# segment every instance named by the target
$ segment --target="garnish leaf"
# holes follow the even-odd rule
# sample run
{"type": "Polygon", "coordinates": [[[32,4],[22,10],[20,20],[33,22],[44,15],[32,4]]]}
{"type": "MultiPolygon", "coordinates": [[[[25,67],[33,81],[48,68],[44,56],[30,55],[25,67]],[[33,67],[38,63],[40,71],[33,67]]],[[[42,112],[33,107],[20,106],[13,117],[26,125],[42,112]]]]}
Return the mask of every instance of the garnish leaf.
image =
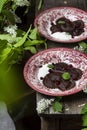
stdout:
{"type": "Polygon", "coordinates": [[[82,126],[87,126],[87,114],[86,114],[82,116],[82,126]]]}
{"type": "Polygon", "coordinates": [[[62,104],[60,102],[56,101],[53,103],[53,108],[54,112],[58,111],[56,112],[62,112],[62,104]]]}
{"type": "Polygon", "coordinates": [[[54,68],[54,65],[52,64],[48,64],[47,67],[50,68],[54,68]]]}
{"type": "Polygon", "coordinates": [[[87,102],[82,109],[81,112],[81,114],[87,114],[87,102]]]}
{"type": "Polygon", "coordinates": [[[65,21],[61,20],[57,22],[60,24],[65,24],[65,21]]]}
{"type": "Polygon", "coordinates": [[[80,44],[78,45],[84,48],[85,50],[87,48],[87,44],[85,42],[81,42],[77,44],[80,44]]]}
{"type": "Polygon", "coordinates": [[[55,111],[59,112],[63,112],[62,108],[63,108],[61,101],[60,103],[59,101],[63,98],[59,96],[57,97],[56,98],[54,102],[52,107],[53,107],[54,112],[57,112],[55,111]]]}
{"type": "Polygon", "coordinates": [[[63,98],[61,96],[57,96],[56,99],[58,101],[59,101],[63,98]]]}
{"type": "Polygon", "coordinates": [[[81,111],[82,117],[82,126],[87,126],[87,102],[83,107],[81,111]]]}
{"type": "Polygon", "coordinates": [[[69,80],[70,78],[70,74],[68,72],[64,72],[62,75],[62,78],[65,80],[69,80]]]}

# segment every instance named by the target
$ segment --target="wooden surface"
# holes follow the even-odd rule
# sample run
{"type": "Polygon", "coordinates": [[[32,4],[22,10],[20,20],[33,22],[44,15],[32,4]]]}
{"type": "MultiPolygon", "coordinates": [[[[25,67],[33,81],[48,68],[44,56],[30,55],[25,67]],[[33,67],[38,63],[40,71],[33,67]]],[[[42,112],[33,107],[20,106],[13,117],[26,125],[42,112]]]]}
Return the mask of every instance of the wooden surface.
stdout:
{"type": "Polygon", "coordinates": [[[41,117],[41,130],[81,130],[82,126],[81,128],[81,123],[82,123],[80,119],[80,115],[79,117],[77,116],[73,116],[73,118],[69,116],[69,117],[60,118],[58,117],[55,118],[55,117],[48,118],[44,117],[45,118],[41,117]]]}
{"type": "MultiPolygon", "coordinates": [[[[82,91],[78,93],[73,95],[63,97],[62,101],[64,109],[64,110],[63,114],[58,113],[54,113],[51,107],[47,109],[44,113],[40,115],[42,123],[41,124],[41,130],[48,130],[50,128],[50,130],[76,130],[80,130],[82,128],[79,128],[77,124],[75,127],[75,122],[72,129],[71,126],[68,128],[66,126],[66,129],[63,127],[65,125],[63,124],[62,123],[64,123],[65,119],[61,121],[63,122],[59,123],[61,119],[65,115],[71,117],[69,116],[77,115],[77,113],[79,117],[80,113],[80,112],[85,103],[86,101],[87,103],[87,94],[86,94],[82,91]],[[56,119],[57,125],[58,123],[59,125],[56,126],[55,124],[56,124],[54,120],[53,122],[53,117],[52,119],[53,116],[55,121],[56,116],[57,117],[57,121],[56,119]],[[50,122],[52,127],[50,127],[49,126],[50,122]],[[63,125],[60,126],[60,125],[61,124],[63,125]],[[50,118],[47,118],[48,117],[50,118]]],[[[70,6],[82,9],[86,11],[87,11],[87,0],[43,0],[43,4],[42,8],[38,11],[38,6],[39,0],[36,0],[36,16],[42,11],[52,7],[65,6],[70,6]]],[[[51,41],[47,40],[48,48],[59,47],[65,47],[72,48],[78,45],[76,44],[78,43],[65,44],[67,43],[58,43],[51,41]]],[[[48,96],[38,93],[37,94],[37,102],[38,102],[43,98],[53,98],[49,96],[48,96]]],[[[80,122],[81,124],[81,119],[80,122]]],[[[78,124],[78,121],[77,122],[78,124]]]]}
{"type": "Polygon", "coordinates": [[[58,6],[56,7],[61,6],[69,6],[79,8],[84,10],[87,11],[87,0],[43,0],[43,4],[39,12],[37,8],[38,8],[38,6],[39,0],[36,0],[36,15],[43,10],[44,10],[48,8],[54,7],[58,6]]]}

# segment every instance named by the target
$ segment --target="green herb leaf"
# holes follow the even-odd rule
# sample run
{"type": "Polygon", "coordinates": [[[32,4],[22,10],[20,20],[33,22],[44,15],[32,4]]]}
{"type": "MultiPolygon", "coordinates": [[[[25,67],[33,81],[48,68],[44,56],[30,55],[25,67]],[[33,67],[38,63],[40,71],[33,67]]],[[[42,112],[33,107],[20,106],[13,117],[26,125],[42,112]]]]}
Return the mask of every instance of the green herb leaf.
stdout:
{"type": "Polygon", "coordinates": [[[0,64],[7,58],[9,53],[10,53],[11,49],[12,48],[8,45],[7,44],[6,48],[3,49],[0,53],[0,64]]]}
{"type": "Polygon", "coordinates": [[[8,42],[5,40],[0,40],[0,52],[5,48],[8,42]]]}
{"type": "Polygon", "coordinates": [[[21,40],[23,38],[21,37],[15,37],[11,38],[13,37],[9,34],[0,34],[0,38],[1,40],[5,40],[12,43],[15,42],[17,42],[21,40]]]}
{"type": "Polygon", "coordinates": [[[70,78],[70,74],[68,72],[64,72],[62,75],[62,78],[65,80],[69,80],[70,78]]]}
{"type": "Polygon", "coordinates": [[[58,102],[63,98],[59,96],[57,97],[56,98],[53,104],[53,109],[55,113],[56,111],[59,112],[63,112],[62,107],[62,103],[58,102]]]}
{"type": "Polygon", "coordinates": [[[12,36],[8,34],[0,34],[0,39],[3,40],[7,40],[8,41],[12,39],[12,36]]]}
{"type": "Polygon", "coordinates": [[[45,40],[44,45],[46,50],[47,48],[47,44],[45,40]]]}
{"type": "Polygon", "coordinates": [[[56,101],[53,103],[53,108],[54,112],[58,111],[56,112],[62,112],[62,104],[60,102],[56,101]]]}
{"type": "Polygon", "coordinates": [[[39,10],[40,10],[43,3],[43,0],[39,0],[38,9],[39,10]]]}
{"type": "Polygon", "coordinates": [[[80,44],[78,45],[84,48],[85,50],[87,48],[87,44],[85,42],[81,42],[77,44],[80,44]]]}
{"type": "Polygon", "coordinates": [[[86,114],[82,116],[82,126],[87,126],[87,114],[86,114]]]}
{"type": "Polygon", "coordinates": [[[3,10],[2,13],[3,15],[7,17],[7,19],[12,23],[10,24],[15,24],[15,20],[14,15],[10,12],[12,11],[7,10],[3,10]]]}
{"type": "Polygon", "coordinates": [[[83,128],[80,130],[87,130],[87,128],[83,128]]]}
{"type": "Polygon", "coordinates": [[[65,24],[65,21],[60,20],[59,22],[58,20],[58,24],[65,24]]]}
{"type": "Polygon", "coordinates": [[[47,67],[50,68],[54,68],[54,65],[52,64],[48,64],[47,67]]]}
{"type": "Polygon", "coordinates": [[[29,47],[25,47],[24,50],[28,50],[32,53],[35,54],[37,52],[35,47],[31,46],[29,47]]]}
{"type": "Polygon", "coordinates": [[[25,8],[27,9],[25,10],[23,15],[26,15],[27,14],[29,10],[29,6],[25,8]]]}
{"type": "Polygon", "coordinates": [[[24,45],[25,46],[39,45],[45,43],[45,40],[30,40],[30,39],[26,41],[24,45]]]}
{"type": "Polygon", "coordinates": [[[87,114],[87,102],[82,109],[81,112],[81,114],[87,114]]]}
{"type": "Polygon", "coordinates": [[[2,9],[4,5],[8,0],[0,0],[0,14],[2,11],[2,9]]]}
{"type": "Polygon", "coordinates": [[[29,38],[33,40],[37,39],[37,27],[35,27],[32,31],[31,29],[31,34],[30,32],[29,38]]]}
{"type": "Polygon", "coordinates": [[[61,96],[57,96],[56,99],[58,101],[59,101],[63,98],[61,96]]]}
{"type": "Polygon", "coordinates": [[[14,43],[14,47],[19,47],[23,45],[26,40],[27,37],[29,32],[30,32],[31,28],[31,25],[27,32],[21,40],[15,44],[14,43]]]}

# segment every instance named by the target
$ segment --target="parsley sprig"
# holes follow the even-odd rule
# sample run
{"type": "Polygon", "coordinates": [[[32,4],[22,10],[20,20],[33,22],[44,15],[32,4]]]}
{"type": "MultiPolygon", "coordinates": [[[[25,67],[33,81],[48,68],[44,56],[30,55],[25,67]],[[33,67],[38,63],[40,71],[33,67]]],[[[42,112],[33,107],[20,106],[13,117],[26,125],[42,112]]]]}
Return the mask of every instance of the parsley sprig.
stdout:
{"type": "Polygon", "coordinates": [[[42,39],[39,35],[37,31],[37,28],[32,29],[31,25],[27,32],[24,32],[24,30],[20,36],[19,32],[18,33],[19,35],[17,37],[13,38],[14,41],[12,43],[8,43],[13,39],[11,38],[13,37],[8,34],[0,34],[0,64],[4,63],[4,62],[10,65],[17,63],[23,59],[21,58],[23,58],[26,51],[30,51],[33,55],[34,54],[37,52],[36,47],[37,46],[43,44],[45,45],[45,49],[47,48],[46,43],[46,39],[42,39]]]}
{"type": "Polygon", "coordinates": [[[87,126],[87,102],[82,109],[81,111],[82,117],[82,126],[87,126]]]}

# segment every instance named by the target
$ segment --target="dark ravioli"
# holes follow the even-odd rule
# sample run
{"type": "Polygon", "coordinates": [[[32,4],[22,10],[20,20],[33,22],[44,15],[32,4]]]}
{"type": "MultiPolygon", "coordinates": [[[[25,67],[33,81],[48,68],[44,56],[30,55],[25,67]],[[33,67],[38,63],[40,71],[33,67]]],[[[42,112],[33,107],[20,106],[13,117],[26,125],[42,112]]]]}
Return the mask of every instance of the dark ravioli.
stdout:
{"type": "Polygon", "coordinates": [[[43,83],[46,87],[51,88],[58,88],[63,91],[68,90],[76,86],[74,85],[76,84],[75,81],[80,79],[82,75],[82,71],[80,69],[76,68],[75,68],[71,65],[65,64],[67,63],[60,62],[52,65],[55,66],[53,68],[49,70],[49,72],[43,79],[43,83]],[[70,79],[66,80],[65,81],[62,77],[62,75],[64,72],[68,72],[70,75],[70,79]]]}
{"type": "Polygon", "coordinates": [[[62,62],[58,62],[60,63],[53,64],[54,66],[53,70],[58,70],[59,72],[59,70],[63,71],[67,69],[68,68],[68,64],[62,62]]]}
{"type": "Polygon", "coordinates": [[[72,37],[73,39],[74,36],[78,36],[81,35],[84,31],[84,22],[82,20],[70,21],[71,20],[64,18],[66,17],[62,17],[57,20],[56,21],[55,25],[54,23],[51,23],[51,25],[50,29],[52,33],[59,32],[65,32],[69,33],[72,37]]]}
{"type": "Polygon", "coordinates": [[[61,32],[61,28],[57,26],[53,23],[52,24],[52,25],[50,29],[52,32],[53,33],[57,32],[61,32]]]}
{"type": "Polygon", "coordinates": [[[63,91],[73,88],[75,85],[75,84],[74,80],[66,80],[66,81],[61,78],[61,73],[58,73],[55,72],[51,73],[50,75],[50,73],[45,76],[43,80],[43,84],[49,88],[58,88],[63,91]]]}
{"type": "Polygon", "coordinates": [[[60,84],[61,78],[61,73],[59,73],[53,72],[48,74],[44,77],[43,82],[43,84],[50,88],[55,88],[60,84]]]}
{"type": "Polygon", "coordinates": [[[68,90],[74,87],[75,85],[75,81],[71,79],[72,80],[64,80],[62,79],[58,87],[59,89],[63,91],[68,90]]]}
{"type": "Polygon", "coordinates": [[[80,69],[76,68],[71,68],[73,69],[69,69],[68,72],[69,72],[72,79],[75,80],[79,80],[80,79],[82,75],[82,71],[80,69]]]}

